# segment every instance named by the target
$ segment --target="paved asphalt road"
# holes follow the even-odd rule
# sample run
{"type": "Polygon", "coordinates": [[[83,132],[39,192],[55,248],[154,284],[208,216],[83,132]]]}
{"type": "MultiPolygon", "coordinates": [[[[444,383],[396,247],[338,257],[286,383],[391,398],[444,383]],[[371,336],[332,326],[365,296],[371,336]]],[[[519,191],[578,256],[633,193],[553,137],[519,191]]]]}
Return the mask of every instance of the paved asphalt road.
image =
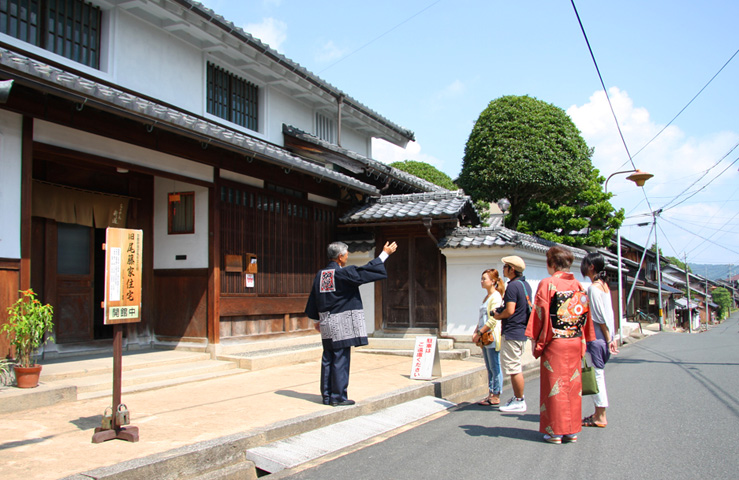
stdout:
{"type": "MultiPolygon", "coordinates": [[[[487,407],[472,405],[463,406],[439,418],[357,451],[292,475],[285,471],[273,477],[297,479],[466,479],[512,478],[529,479],[689,479],[739,479],[739,314],[704,333],[694,334],[664,332],[626,347],[606,365],[606,375],[610,404],[607,429],[584,428],[576,444],[551,445],[542,442],[538,427],[538,377],[528,380],[526,386],[528,412],[522,415],[502,414],[487,407]]],[[[583,414],[592,414],[592,399],[584,397],[583,414]]]]}

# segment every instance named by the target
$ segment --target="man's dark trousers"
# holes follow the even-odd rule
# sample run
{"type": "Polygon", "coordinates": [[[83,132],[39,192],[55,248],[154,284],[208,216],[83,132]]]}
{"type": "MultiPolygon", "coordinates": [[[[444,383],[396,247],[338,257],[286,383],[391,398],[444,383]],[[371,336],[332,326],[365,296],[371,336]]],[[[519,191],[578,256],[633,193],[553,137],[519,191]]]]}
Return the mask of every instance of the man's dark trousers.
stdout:
{"type": "Polygon", "coordinates": [[[321,390],[324,404],[338,403],[347,400],[347,391],[349,379],[350,367],[351,346],[334,350],[323,349],[321,372],[321,390]]]}

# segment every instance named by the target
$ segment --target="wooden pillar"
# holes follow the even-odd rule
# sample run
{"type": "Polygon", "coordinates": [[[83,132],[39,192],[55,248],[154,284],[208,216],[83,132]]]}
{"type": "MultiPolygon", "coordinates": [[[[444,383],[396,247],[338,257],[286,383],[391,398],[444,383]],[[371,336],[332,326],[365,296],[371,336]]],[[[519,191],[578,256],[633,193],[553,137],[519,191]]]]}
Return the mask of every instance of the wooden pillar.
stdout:
{"type": "Polygon", "coordinates": [[[32,117],[24,116],[22,124],[21,165],[21,249],[20,276],[20,289],[25,290],[31,287],[32,219],[32,180],[33,158],[33,131],[34,121],[32,117]]]}
{"type": "Polygon", "coordinates": [[[220,270],[220,217],[219,213],[220,203],[220,169],[214,168],[214,184],[209,189],[209,229],[210,233],[209,238],[209,269],[208,292],[208,309],[207,330],[208,340],[209,344],[218,344],[220,341],[220,295],[221,289],[220,270]]]}

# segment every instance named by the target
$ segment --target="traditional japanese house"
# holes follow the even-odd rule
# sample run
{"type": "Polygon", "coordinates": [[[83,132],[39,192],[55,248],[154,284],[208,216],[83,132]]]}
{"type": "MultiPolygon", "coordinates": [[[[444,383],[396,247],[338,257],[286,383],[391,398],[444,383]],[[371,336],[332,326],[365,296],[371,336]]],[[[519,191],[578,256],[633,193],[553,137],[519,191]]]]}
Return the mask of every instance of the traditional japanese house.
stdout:
{"type": "MultiPolygon", "coordinates": [[[[476,218],[468,199],[371,159],[373,137],[403,147],[414,138],[413,132],[393,123],[205,7],[191,0],[97,0],[21,1],[0,2],[0,216],[0,324],[19,289],[34,288],[42,300],[55,306],[55,341],[46,347],[46,354],[57,355],[110,348],[111,327],[104,325],[100,306],[104,272],[102,248],[106,226],[142,229],[144,252],[142,322],[126,325],[126,348],[142,348],[159,343],[192,342],[213,347],[223,340],[248,341],[278,336],[313,334],[312,325],[302,312],[314,273],[325,264],[325,246],[340,235],[367,235],[359,207],[382,195],[424,195],[435,192],[456,200],[456,213],[419,218],[402,227],[371,224],[376,239],[399,238],[407,265],[393,264],[398,282],[418,282],[414,268],[437,276],[420,290],[396,283],[375,297],[385,313],[409,311],[402,321],[396,314],[388,325],[442,327],[442,312],[425,315],[426,299],[442,299],[443,262],[431,238],[450,222],[469,222],[476,218]]],[[[0,342],[0,354],[7,355],[7,344],[0,342]]]]}

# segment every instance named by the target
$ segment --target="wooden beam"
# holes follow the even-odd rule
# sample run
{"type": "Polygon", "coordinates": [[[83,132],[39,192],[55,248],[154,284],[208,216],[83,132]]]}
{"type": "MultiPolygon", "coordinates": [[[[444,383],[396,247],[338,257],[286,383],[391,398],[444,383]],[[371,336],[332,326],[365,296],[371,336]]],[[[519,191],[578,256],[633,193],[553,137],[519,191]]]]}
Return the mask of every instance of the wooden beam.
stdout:
{"type": "Polygon", "coordinates": [[[32,232],[32,187],[33,155],[33,129],[34,121],[32,117],[24,116],[22,121],[21,174],[21,251],[20,278],[20,286],[21,290],[25,290],[31,287],[31,264],[32,244],[31,240],[32,232]]]}

